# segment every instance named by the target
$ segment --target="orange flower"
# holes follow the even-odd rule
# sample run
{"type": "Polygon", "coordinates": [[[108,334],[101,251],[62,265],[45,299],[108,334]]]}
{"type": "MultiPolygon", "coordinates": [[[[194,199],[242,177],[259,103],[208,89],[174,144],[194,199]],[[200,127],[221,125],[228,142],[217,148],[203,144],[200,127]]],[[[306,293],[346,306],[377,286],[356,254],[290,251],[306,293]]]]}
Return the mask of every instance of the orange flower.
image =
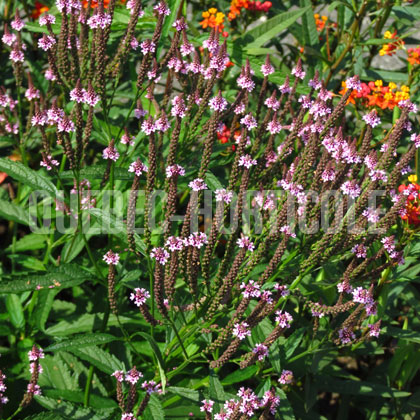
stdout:
{"type": "Polygon", "coordinates": [[[398,187],[399,192],[407,191],[407,199],[405,208],[401,217],[402,219],[407,221],[411,225],[420,226],[420,200],[419,198],[420,186],[417,182],[417,175],[412,175],[408,177],[410,184],[406,186],[403,184],[398,187]]]}
{"type": "Polygon", "coordinates": [[[320,16],[318,13],[314,14],[314,15],[317,31],[321,32],[324,28],[328,19],[328,17],[326,16],[320,16]]]}
{"type": "Polygon", "coordinates": [[[407,50],[408,56],[407,61],[412,65],[420,65],[420,46],[416,48],[410,48],[407,50]]]}
{"type": "Polygon", "coordinates": [[[31,15],[33,19],[38,19],[41,14],[48,11],[49,9],[50,8],[43,4],[38,1],[35,2],[35,7],[32,12],[31,15]]]}
{"type": "MultiPolygon", "coordinates": [[[[389,86],[383,86],[383,80],[378,80],[374,82],[364,83],[360,84],[362,88],[360,92],[353,90],[347,102],[355,104],[357,99],[361,99],[363,105],[367,107],[378,107],[382,109],[388,109],[392,110],[402,100],[409,99],[409,92],[410,90],[408,86],[402,85],[399,90],[397,86],[393,81],[387,85],[389,86]]],[[[346,83],[342,81],[342,90],[339,92],[342,96],[347,90],[346,83]]]]}
{"type": "Polygon", "coordinates": [[[391,56],[395,54],[396,50],[400,49],[404,47],[404,41],[400,39],[397,35],[397,31],[394,31],[394,33],[389,32],[391,31],[386,31],[384,35],[384,39],[396,40],[394,41],[384,45],[383,46],[379,52],[380,56],[388,55],[391,56]]]}
{"type": "Polygon", "coordinates": [[[249,4],[248,0],[231,0],[230,10],[228,14],[228,18],[230,21],[235,19],[236,17],[240,15],[242,7],[243,8],[248,9],[249,5],[249,4]]]}
{"type": "Polygon", "coordinates": [[[208,27],[212,28],[216,28],[221,32],[223,31],[224,27],[224,21],[225,15],[217,10],[216,8],[211,8],[206,11],[202,13],[203,21],[200,22],[200,25],[205,29],[208,27]]]}

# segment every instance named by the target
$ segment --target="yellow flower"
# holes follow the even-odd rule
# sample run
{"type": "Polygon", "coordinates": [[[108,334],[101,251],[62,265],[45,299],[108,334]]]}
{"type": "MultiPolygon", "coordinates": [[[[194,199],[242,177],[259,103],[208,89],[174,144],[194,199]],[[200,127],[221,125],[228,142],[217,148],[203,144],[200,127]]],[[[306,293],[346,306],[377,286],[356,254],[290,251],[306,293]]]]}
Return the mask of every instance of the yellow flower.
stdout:
{"type": "Polygon", "coordinates": [[[208,12],[211,14],[216,14],[217,12],[217,8],[211,8],[207,10],[209,11],[208,12]]]}
{"type": "Polygon", "coordinates": [[[390,31],[386,31],[384,34],[384,39],[391,39],[392,37],[392,33],[390,31]]]}
{"type": "Polygon", "coordinates": [[[396,89],[397,87],[397,86],[394,82],[390,82],[388,86],[390,90],[396,89]]]}
{"type": "Polygon", "coordinates": [[[407,86],[406,85],[402,85],[401,88],[401,90],[404,92],[408,92],[406,93],[410,92],[410,88],[407,86]]]}
{"type": "Polygon", "coordinates": [[[208,18],[210,15],[208,11],[206,11],[202,13],[202,17],[204,18],[208,18]]]}
{"type": "Polygon", "coordinates": [[[383,85],[383,81],[381,80],[376,80],[375,82],[375,86],[380,87],[384,86],[383,85]]]}
{"type": "Polygon", "coordinates": [[[215,20],[216,24],[219,25],[223,23],[225,15],[223,13],[219,12],[220,13],[217,13],[215,20]]]}
{"type": "Polygon", "coordinates": [[[417,175],[411,175],[409,176],[408,177],[408,181],[411,183],[416,183],[417,181],[417,175]]]}

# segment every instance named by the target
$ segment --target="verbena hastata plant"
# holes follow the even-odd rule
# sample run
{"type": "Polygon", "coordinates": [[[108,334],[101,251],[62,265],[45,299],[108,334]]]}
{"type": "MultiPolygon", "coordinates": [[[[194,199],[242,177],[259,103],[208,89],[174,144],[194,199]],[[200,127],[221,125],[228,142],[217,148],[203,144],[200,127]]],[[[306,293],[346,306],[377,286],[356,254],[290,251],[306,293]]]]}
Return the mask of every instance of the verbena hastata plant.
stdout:
{"type": "MultiPolygon", "coordinates": [[[[16,192],[11,188],[12,202],[2,200],[2,215],[33,230],[19,241],[15,232],[11,248],[14,256],[28,249],[36,256],[13,257],[10,272],[0,286],[12,326],[20,331],[19,341],[11,341],[6,360],[20,364],[2,367],[0,391],[2,408],[10,419],[45,410],[30,419],[161,419],[165,418],[248,419],[294,418],[293,412],[311,411],[318,389],[347,393],[327,380],[342,373],[325,367],[349,349],[380,353],[381,322],[387,310],[386,286],[395,267],[404,264],[403,248],[408,238],[398,230],[398,221],[404,214],[408,190],[398,191],[399,181],[413,159],[420,140],[409,120],[418,110],[409,100],[400,101],[394,124],[384,124],[376,111],[369,112],[355,125],[346,110],[347,100],[362,87],[357,74],[345,80],[346,91],[341,97],[327,90],[318,73],[307,78],[300,60],[279,87],[269,81],[275,70],[268,55],[262,67],[252,68],[248,61],[234,73],[234,83],[228,83],[229,47],[214,28],[209,37],[193,44],[182,11],[171,10],[163,1],[144,8],[139,0],[126,1],[127,14],[117,9],[115,0],[92,9],[75,0],[58,0],[54,10],[39,17],[39,26],[30,25],[37,34],[38,62],[49,63],[42,67],[27,60],[25,50],[28,34],[18,12],[2,38],[9,50],[17,87],[1,93],[2,130],[13,134],[21,150],[22,163],[2,158],[0,168],[21,184],[16,192]],[[229,128],[229,147],[217,143],[217,134],[229,128]],[[28,153],[40,156],[39,167],[29,168],[28,153]],[[311,396],[302,408],[303,382],[311,396]],[[27,386],[22,380],[27,373],[28,349],[31,377],[27,386]],[[8,403],[8,381],[13,382],[13,403],[8,403]],[[316,375],[324,370],[323,383],[316,375]]],[[[380,397],[401,393],[383,383],[380,397]]]]}

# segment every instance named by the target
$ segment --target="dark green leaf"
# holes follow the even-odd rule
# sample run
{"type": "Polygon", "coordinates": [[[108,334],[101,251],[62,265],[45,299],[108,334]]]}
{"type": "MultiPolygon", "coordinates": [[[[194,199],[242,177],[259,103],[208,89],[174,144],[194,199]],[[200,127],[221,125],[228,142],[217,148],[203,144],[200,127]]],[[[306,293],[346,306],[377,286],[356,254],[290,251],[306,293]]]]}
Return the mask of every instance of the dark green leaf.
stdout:
{"type": "Polygon", "coordinates": [[[221,382],[223,386],[229,385],[240,382],[242,382],[254,376],[257,370],[258,370],[257,366],[253,365],[241,370],[237,370],[226,376],[221,382]]]}
{"type": "Polygon", "coordinates": [[[1,217],[7,220],[14,221],[21,224],[29,226],[34,224],[30,216],[29,211],[24,209],[16,204],[0,199],[0,217],[1,217]]]}
{"type": "Polygon", "coordinates": [[[194,390],[187,388],[170,386],[167,391],[177,395],[197,403],[200,402],[200,398],[201,398],[199,391],[194,390]]]}
{"type": "Polygon", "coordinates": [[[67,264],[51,270],[51,272],[44,275],[29,275],[25,278],[19,278],[9,281],[0,282],[0,293],[20,293],[25,291],[36,290],[42,288],[46,288],[51,286],[61,290],[61,289],[75,286],[80,284],[87,280],[91,280],[92,276],[88,273],[77,266],[71,264],[67,264]]]}
{"type": "Polygon", "coordinates": [[[25,323],[25,317],[24,319],[23,308],[19,296],[15,294],[9,294],[6,298],[6,308],[10,318],[10,321],[14,327],[19,329],[24,327],[25,323]]]}
{"type": "Polygon", "coordinates": [[[39,291],[37,303],[33,315],[37,328],[43,331],[54,301],[55,296],[60,292],[56,289],[45,289],[39,291]]]}
{"type": "Polygon", "coordinates": [[[86,334],[69,340],[65,340],[52,345],[45,348],[45,351],[55,351],[62,350],[71,351],[72,347],[73,348],[81,349],[80,348],[103,344],[117,340],[117,338],[109,334],[101,333],[93,333],[89,334],[86,334]]]}
{"type": "Polygon", "coordinates": [[[121,361],[116,358],[115,356],[104,350],[96,346],[91,346],[82,348],[72,347],[67,350],[72,353],[79,358],[90,363],[96,367],[103,372],[110,374],[117,370],[124,370],[124,367],[121,361]]]}
{"type": "Polygon", "coordinates": [[[246,48],[256,48],[260,47],[283,31],[291,25],[309,9],[306,7],[301,9],[295,10],[288,12],[282,13],[272,18],[247,32],[243,37],[243,45],[246,45],[246,48]],[[246,42],[250,39],[250,42],[246,42]]]}
{"type": "Polygon", "coordinates": [[[0,171],[6,172],[10,176],[16,180],[21,182],[29,186],[32,190],[45,192],[49,195],[55,198],[58,197],[58,192],[54,184],[48,179],[39,173],[27,167],[20,162],[11,160],[6,158],[0,158],[0,171]]]}

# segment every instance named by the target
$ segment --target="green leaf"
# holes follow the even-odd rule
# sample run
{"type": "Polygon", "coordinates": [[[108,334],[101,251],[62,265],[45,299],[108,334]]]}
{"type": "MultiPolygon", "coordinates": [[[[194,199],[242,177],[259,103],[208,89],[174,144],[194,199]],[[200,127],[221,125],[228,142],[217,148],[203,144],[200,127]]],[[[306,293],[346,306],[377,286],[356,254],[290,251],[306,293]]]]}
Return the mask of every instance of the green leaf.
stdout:
{"type": "MultiPolygon", "coordinates": [[[[75,390],[57,389],[47,388],[43,387],[42,391],[44,396],[60,400],[65,400],[76,403],[84,403],[84,392],[80,390],[76,391],[75,390]]],[[[89,406],[93,408],[99,409],[108,408],[113,408],[117,406],[117,403],[113,400],[109,398],[102,397],[91,393],[89,400],[89,406]]]]}
{"type": "Polygon", "coordinates": [[[155,394],[150,395],[150,399],[146,409],[144,418],[155,420],[158,420],[165,419],[165,414],[161,403],[158,398],[155,394]]]}
{"type": "Polygon", "coordinates": [[[294,352],[299,345],[303,338],[305,334],[306,330],[307,329],[303,327],[296,330],[287,338],[285,345],[285,349],[286,359],[289,359],[294,353],[294,352]]]}
{"type": "Polygon", "coordinates": [[[93,278],[90,274],[80,268],[76,265],[70,264],[66,264],[50,270],[52,271],[44,275],[29,275],[23,278],[19,278],[9,281],[0,282],[0,293],[20,293],[26,291],[36,290],[40,288],[47,288],[50,286],[55,287],[59,290],[66,288],[75,286],[80,284],[87,280],[92,280],[93,278]]]}
{"type": "Polygon", "coordinates": [[[162,29],[162,33],[160,39],[156,54],[156,57],[159,57],[164,42],[168,39],[169,31],[175,21],[177,17],[178,11],[182,0],[168,0],[167,3],[168,6],[171,11],[170,15],[165,18],[162,29]]]}
{"type": "Polygon", "coordinates": [[[315,46],[319,46],[319,35],[316,26],[316,24],[310,0],[301,0],[300,5],[307,8],[306,12],[302,15],[302,24],[305,42],[305,45],[315,46]]]}
{"type": "Polygon", "coordinates": [[[9,294],[6,298],[6,308],[10,318],[10,320],[13,326],[18,329],[23,328],[25,324],[25,317],[24,319],[23,308],[19,296],[15,294],[9,294]]]}
{"type": "MultiPolygon", "coordinates": [[[[91,181],[96,179],[100,179],[102,180],[106,170],[106,165],[93,165],[86,168],[80,170],[80,176],[91,181]]],[[[126,169],[118,167],[114,167],[114,180],[133,180],[134,175],[126,169]]],[[[74,175],[73,171],[68,171],[63,171],[60,175],[61,179],[69,179],[74,180],[74,175]]]]}
{"type": "Polygon", "coordinates": [[[32,271],[36,270],[37,271],[46,271],[46,269],[42,261],[41,261],[34,257],[30,255],[20,254],[9,254],[9,258],[12,259],[18,264],[22,265],[23,267],[32,271]]]}
{"type": "Polygon", "coordinates": [[[90,334],[86,334],[69,340],[65,340],[49,346],[43,350],[48,351],[53,351],[62,350],[71,351],[72,348],[80,348],[103,344],[114,341],[118,339],[112,335],[103,333],[92,333],[90,334]]]}
{"type": "Polygon", "coordinates": [[[113,355],[107,351],[105,351],[99,347],[95,346],[90,346],[81,348],[73,347],[69,348],[68,351],[76,356],[81,359],[88,362],[103,372],[107,374],[111,374],[117,370],[124,370],[124,364],[113,355]]]}
{"type": "Polygon", "coordinates": [[[55,296],[57,295],[59,291],[55,289],[45,289],[39,291],[38,298],[33,315],[35,320],[35,324],[40,331],[44,331],[46,322],[47,320],[53,304],[55,296]]]}
{"type": "Polygon", "coordinates": [[[43,374],[39,378],[39,385],[42,387],[47,387],[61,389],[72,390],[76,391],[79,389],[78,382],[78,374],[72,374],[67,364],[66,364],[56,355],[52,356],[46,355],[44,359],[41,360],[41,365],[43,369],[43,374]]]}
{"type": "Polygon", "coordinates": [[[43,412],[38,414],[27,417],[26,416],[24,420],[64,420],[65,418],[55,413],[47,412],[43,412]]]}
{"type": "Polygon", "coordinates": [[[340,394],[347,394],[367,397],[398,398],[410,396],[411,392],[401,391],[379,383],[372,383],[365,381],[340,380],[333,378],[319,376],[316,380],[316,387],[318,390],[322,390],[339,393],[340,394]]]}
{"type": "Polygon", "coordinates": [[[281,401],[279,409],[279,413],[280,413],[282,419],[295,420],[294,412],[292,407],[289,401],[288,400],[286,393],[282,390],[278,388],[276,388],[276,395],[278,395],[279,396],[281,401]]]}
{"type": "Polygon", "coordinates": [[[404,330],[397,328],[389,326],[388,326],[383,329],[383,333],[390,336],[391,337],[405,340],[409,342],[419,343],[420,345],[420,333],[412,330],[404,330]]]}
{"type": "Polygon", "coordinates": [[[223,405],[226,399],[226,396],[222,385],[216,373],[211,369],[209,377],[209,387],[210,399],[215,402],[215,406],[214,411],[219,412],[223,405]]]}
{"type": "Polygon", "coordinates": [[[118,218],[113,215],[108,211],[104,211],[103,209],[96,208],[92,208],[85,211],[92,215],[97,219],[99,226],[95,226],[96,228],[100,228],[102,232],[105,232],[114,234],[118,234],[126,232],[126,226],[122,221],[122,220],[118,218]]]}
{"type": "Polygon", "coordinates": [[[37,191],[42,191],[55,198],[58,196],[58,191],[53,183],[48,179],[39,173],[27,167],[20,162],[11,160],[6,158],[0,158],[0,171],[6,172],[10,176],[16,180],[21,182],[29,186],[32,190],[37,191]]]}
{"type": "Polygon", "coordinates": [[[352,11],[354,11],[351,5],[348,3],[344,1],[336,0],[337,1],[333,1],[330,5],[329,4],[328,11],[331,11],[330,12],[335,9],[339,6],[344,6],[348,8],[352,11]]]}
{"type": "Polygon", "coordinates": [[[295,10],[288,12],[282,13],[272,18],[247,32],[242,38],[243,40],[243,44],[248,48],[256,48],[260,47],[291,25],[300,17],[310,9],[306,7],[301,9],[295,10]],[[247,43],[248,38],[252,38],[252,42],[247,43]]]}
{"type": "Polygon", "coordinates": [[[117,418],[117,410],[111,409],[94,409],[82,407],[72,403],[42,396],[35,396],[36,401],[42,406],[50,410],[66,419],[73,420],[107,420],[117,418]]]}
{"type": "MultiPolygon", "coordinates": [[[[37,233],[29,233],[24,236],[20,239],[14,244],[14,252],[21,252],[41,249],[45,249],[45,243],[46,239],[45,235],[37,233]]],[[[12,251],[12,244],[6,248],[6,251],[12,251]]]]}
{"type": "Polygon", "coordinates": [[[197,403],[200,402],[201,397],[199,391],[193,390],[188,388],[171,386],[168,388],[168,392],[170,392],[174,394],[182,397],[197,403]]]}
{"type": "MultiPolygon", "coordinates": [[[[63,320],[48,328],[45,332],[47,335],[58,336],[66,336],[77,333],[84,332],[89,332],[103,324],[102,323],[104,313],[97,313],[95,314],[86,314],[66,320],[63,320]]],[[[132,320],[131,318],[120,316],[119,319],[122,324],[127,323],[142,324],[137,320],[132,320]]],[[[108,326],[119,326],[118,321],[115,315],[111,314],[109,318],[108,326]]]]}
{"type": "Polygon", "coordinates": [[[167,382],[165,374],[165,364],[160,350],[156,342],[153,337],[146,333],[143,332],[139,332],[134,335],[139,335],[146,339],[151,347],[156,358],[158,363],[158,367],[161,380],[162,387],[162,391],[165,392],[165,388],[167,382]]]}
{"type": "Polygon", "coordinates": [[[359,44],[362,45],[380,45],[389,43],[389,39],[379,38],[371,38],[359,44]]]}
{"type": "Polygon", "coordinates": [[[252,365],[242,370],[237,370],[228,375],[221,381],[222,385],[226,386],[227,385],[231,385],[235,383],[242,382],[254,376],[258,369],[256,365],[252,365]]]}
{"type": "Polygon", "coordinates": [[[408,73],[399,72],[395,71],[387,71],[370,68],[364,70],[361,76],[362,80],[376,80],[381,79],[388,82],[403,83],[407,83],[408,77],[408,73]]]}
{"type": "Polygon", "coordinates": [[[223,187],[219,180],[218,179],[212,172],[208,171],[206,173],[206,177],[205,181],[206,183],[212,191],[214,191],[218,189],[223,189],[223,187]]]}
{"type": "Polygon", "coordinates": [[[0,217],[4,218],[4,219],[16,222],[27,226],[34,225],[33,221],[30,217],[29,211],[24,209],[16,204],[0,199],[0,217]]]}

